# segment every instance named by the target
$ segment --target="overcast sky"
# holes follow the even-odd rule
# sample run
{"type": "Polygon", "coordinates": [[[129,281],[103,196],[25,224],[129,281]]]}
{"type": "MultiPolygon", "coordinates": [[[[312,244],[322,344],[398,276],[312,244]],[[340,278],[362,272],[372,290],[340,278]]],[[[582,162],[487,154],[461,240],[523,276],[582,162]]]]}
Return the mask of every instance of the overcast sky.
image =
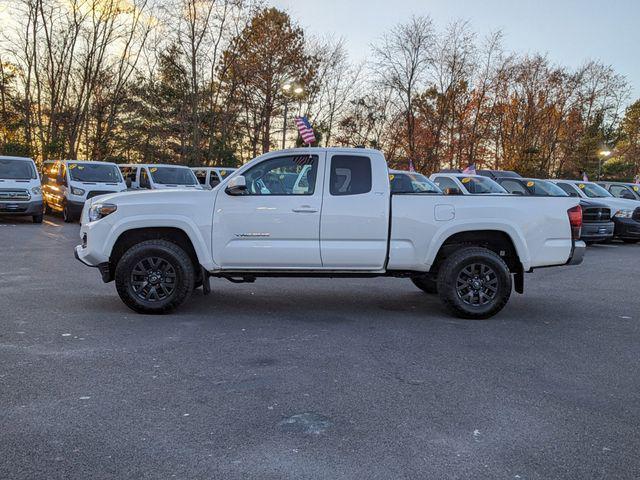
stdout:
{"type": "Polygon", "coordinates": [[[365,59],[369,51],[369,45],[384,31],[394,24],[405,21],[412,15],[431,15],[439,28],[456,19],[470,20],[475,31],[480,35],[499,29],[504,33],[504,45],[507,50],[523,53],[545,53],[555,62],[574,67],[589,59],[599,60],[614,67],[617,72],[625,75],[633,88],[633,98],[640,97],[640,0],[387,0],[270,0],[273,5],[286,10],[299,22],[311,32],[318,35],[331,34],[345,39],[353,60],[365,59]]]}

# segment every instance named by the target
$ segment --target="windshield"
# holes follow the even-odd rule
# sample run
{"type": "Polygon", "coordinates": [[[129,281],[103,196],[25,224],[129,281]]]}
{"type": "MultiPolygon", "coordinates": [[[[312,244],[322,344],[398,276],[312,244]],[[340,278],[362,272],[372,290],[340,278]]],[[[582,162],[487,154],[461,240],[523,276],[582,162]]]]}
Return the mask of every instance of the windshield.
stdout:
{"type": "Polygon", "coordinates": [[[234,169],[230,169],[232,170],[219,170],[218,173],[221,179],[222,180],[223,180],[236,170],[234,169]]]}
{"type": "Polygon", "coordinates": [[[613,197],[607,190],[600,186],[595,184],[589,183],[578,183],[577,185],[580,189],[587,197],[592,198],[600,198],[613,197]]]}
{"type": "Polygon", "coordinates": [[[556,185],[550,182],[542,180],[526,180],[526,186],[533,196],[546,196],[567,197],[568,195],[566,192],[556,185]]]}
{"type": "Polygon", "coordinates": [[[27,180],[37,178],[35,168],[30,160],[12,159],[0,159],[0,179],[27,180]]]}
{"type": "Polygon", "coordinates": [[[152,178],[155,183],[169,185],[198,185],[198,181],[191,169],[184,167],[167,167],[163,166],[161,167],[151,167],[149,168],[152,178]]]}
{"type": "Polygon", "coordinates": [[[389,175],[392,193],[426,193],[439,194],[443,192],[432,182],[424,176],[418,173],[394,173],[389,175]]]}
{"type": "Polygon", "coordinates": [[[459,179],[468,193],[473,194],[499,193],[506,194],[508,193],[502,186],[490,179],[485,177],[459,177],[459,179]]]}
{"type": "Polygon", "coordinates": [[[118,183],[123,181],[120,171],[116,165],[94,162],[96,163],[74,163],[68,162],[67,167],[71,180],[75,181],[84,182],[118,183]]]}

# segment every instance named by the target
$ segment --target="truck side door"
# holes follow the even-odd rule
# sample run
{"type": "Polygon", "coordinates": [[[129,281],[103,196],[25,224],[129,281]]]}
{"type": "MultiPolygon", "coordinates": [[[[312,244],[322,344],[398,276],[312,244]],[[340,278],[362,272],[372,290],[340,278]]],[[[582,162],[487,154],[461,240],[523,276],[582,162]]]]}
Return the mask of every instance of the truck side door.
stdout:
{"type": "Polygon", "coordinates": [[[381,155],[368,155],[364,153],[336,153],[327,154],[324,195],[320,231],[320,240],[322,263],[324,269],[355,270],[379,270],[384,268],[387,254],[387,242],[389,230],[390,198],[390,187],[386,163],[381,155]]]}
{"type": "Polygon", "coordinates": [[[213,260],[224,269],[321,269],[319,233],[320,229],[320,214],[322,206],[324,155],[290,155],[271,156],[243,171],[247,188],[243,195],[231,195],[222,188],[217,194],[213,222],[213,260]],[[300,175],[304,175],[304,182],[300,181],[300,175]]]}

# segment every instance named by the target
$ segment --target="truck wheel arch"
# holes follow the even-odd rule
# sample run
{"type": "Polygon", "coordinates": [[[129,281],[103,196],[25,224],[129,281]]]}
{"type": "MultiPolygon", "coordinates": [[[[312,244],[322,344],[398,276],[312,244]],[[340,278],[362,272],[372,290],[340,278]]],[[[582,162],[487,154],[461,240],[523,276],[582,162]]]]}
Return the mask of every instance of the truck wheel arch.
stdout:
{"type": "Polygon", "coordinates": [[[125,252],[134,245],[147,240],[160,239],[169,241],[181,247],[189,256],[194,266],[196,272],[200,272],[200,261],[191,239],[185,231],[176,227],[145,227],[126,230],[119,235],[114,244],[111,253],[109,261],[111,278],[112,280],[118,262],[125,252]]]}
{"type": "Polygon", "coordinates": [[[430,271],[436,272],[440,264],[454,251],[462,245],[469,246],[477,246],[486,248],[498,254],[505,262],[512,273],[518,274],[522,274],[524,270],[520,254],[513,239],[507,232],[499,230],[474,230],[470,231],[463,231],[455,233],[446,238],[442,243],[436,254],[430,271]]]}

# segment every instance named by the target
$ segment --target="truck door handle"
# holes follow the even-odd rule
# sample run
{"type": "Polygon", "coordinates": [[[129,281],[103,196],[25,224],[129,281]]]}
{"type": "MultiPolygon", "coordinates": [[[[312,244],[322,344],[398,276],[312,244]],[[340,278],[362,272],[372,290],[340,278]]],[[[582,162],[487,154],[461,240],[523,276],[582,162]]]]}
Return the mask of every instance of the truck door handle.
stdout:
{"type": "Polygon", "coordinates": [[[316,213],[319,211],[318,210],[306,205],[298,208],[294,208],[291,210],[295,213],[316,213]]]}

